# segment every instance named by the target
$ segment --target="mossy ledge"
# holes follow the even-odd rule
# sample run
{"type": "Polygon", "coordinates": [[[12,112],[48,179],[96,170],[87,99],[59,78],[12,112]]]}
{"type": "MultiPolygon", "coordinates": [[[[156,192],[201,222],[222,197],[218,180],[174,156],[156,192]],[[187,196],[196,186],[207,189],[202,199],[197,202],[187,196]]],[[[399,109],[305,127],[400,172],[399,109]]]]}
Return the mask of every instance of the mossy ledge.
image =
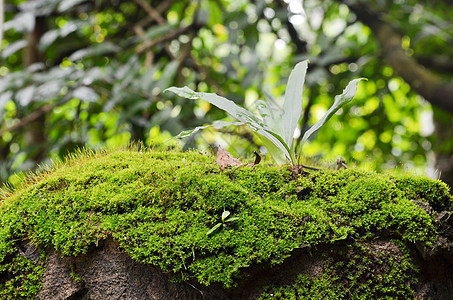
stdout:
{"type": "MultiPolygon", "coordinates": [[[[47,255],[53,250],[65,257],[82,256],[110,239],[125,253],[138,263],[154,267],[164,273],[170,273],[176,282],[188,282],[203,298],[208,297],[203,287],[216,286],[228,298],[296,299],[377,298],[412,298],[423,289],[419,281],[425,278],[423,261],[434,257],[446,261],[450,271],[452,264],[452,197],[447,186],[442,182],[421,177],[387,175],[358,169],[310,171],[307,175],[292,176],[288,166],[278,167],[264,164],[221,171],[215,163],[215,157],[194,152],[128,149],[103,150],[97,152],[84,151],[49,169],[28,177],[4,192],[0,205],[0,299],[32,299],[41,289],[43,276],[48,264],[47,255]],[[246,277],[262,274],[286,271],[287,278],[255,281],[255,286],[244,291],[244,287],[250,284],[246,277]],[[281,270],[286,261],[296,265],[301,259],[314,261],[307,272],[281,270]],[[212,235],[205,234],[220,221],[225,209],[238,219],[224,224],[212,235]]],[[[84,278],[71,268],[71,279],[83,286],[84,278]]]]}

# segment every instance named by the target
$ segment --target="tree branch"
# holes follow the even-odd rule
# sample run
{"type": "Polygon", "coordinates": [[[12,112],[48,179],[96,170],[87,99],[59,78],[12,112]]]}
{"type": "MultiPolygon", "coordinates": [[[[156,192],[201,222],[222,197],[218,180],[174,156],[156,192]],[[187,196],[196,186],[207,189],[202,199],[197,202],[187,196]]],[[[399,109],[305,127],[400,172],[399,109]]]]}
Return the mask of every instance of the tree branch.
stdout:
{"type": "Polygon", "coordinates": [[[413,57],[408,55],[402,47],[402,35],[391,26],[380,18],[377,12],[367,10],[368,6],[358,2],[344,1],[348,6],[357,16],[359,20],[370,28],[376,37],[383,53],[386,59],[398,75],[402,77],[414,90],[432,104],[437,106],[442,109],[453,112],[453,83],[447,83],[435,73],[419,64],[413,57]]]}
{"type": "Polygon", "coordinates": [[[193,26],[191,25],[190,25],[185,27],[179,28],[174,31],[164,35],[154,40],[148,40],[139,45],[135,48],[135,53],[139,54],[160,43],[162,43],[173,39],[191,30],[193,26]]]}
{"type": "Polygon", "coordinates": [[[136,0],[134,1],[138,4],[147,12],[151,19],[153,19],[159,24],[165,24],[166,22],[165,20],[158,11],[154,9],[151,5],[143,0],[136,0]]]}
{"type": "Polygon", "coordinates": [[[38,109],[34,111],[30,114],[26,116],[17,123],[7,128],[1,129],[0,130],[0,136],[1,136],[6,132],[11,132],[13,133],[28,125],[37,120],[42,116],[53,109],[55,106],[55,104],[47,104],[38,109]]]}
{"type": "Polygon", "coordinates": [[[439,73],[453,74],[453,62],[450,57],[449,57],[445,55],[422,55],[416,57],[417,61],[422,65],[436,71],[441,72],[439,73]]]}

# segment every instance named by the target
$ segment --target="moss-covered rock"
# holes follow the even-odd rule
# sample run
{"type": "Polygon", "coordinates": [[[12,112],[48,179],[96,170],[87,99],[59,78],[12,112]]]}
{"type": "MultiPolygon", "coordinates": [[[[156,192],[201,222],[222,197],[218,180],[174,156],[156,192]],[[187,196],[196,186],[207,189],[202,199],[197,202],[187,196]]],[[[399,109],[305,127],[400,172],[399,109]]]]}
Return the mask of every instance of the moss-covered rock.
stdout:
{"type": "MultiPolygon", "coordinates": [[[[64,256],[77,256],[85,254],[108,238],[113,239],[134,261],[159,268],[163,272],[173,274],[173,279],[199,284],[198,288],[214,284],[236,296],[245,274],[255,267],[275,269],[296,252],[311,253],[322,261],[319,273],[302,273],[278,282],[265,281],[253,292],[263,298],[296,299],[323,299],[331,295],[341,295],[346,298],[367,298],[379,296],[393,298],[409,298],[415,296],[421,269],[416,248],[427,249],[434,255],[439,248],[450,254],[451,240],[450,214],[452,198],[446,185],[439,181],[421,177],[388,175],[356,169],[311,171],[304,175],[294,176],[288,166],[279,167],[264,165],[237,168],[221,171],[212,156],[193,152],[186,152],[130,149],[84,152],[15,185],[0,202],[0,299],[31,299],[40,288],[40,279],[46,267],[45,253],[54,248],[64,256]],[[42,255],[25,255],[24,244],[35,246],[42,255]],[[228,210],[236,220],[222,223],[221,214],[228,210]],[[218,223],[223,224],[212,235],[205,234],[218,223]]],[[[74,278],[83,282],[83,278],[72,272],[74,278]]]]}

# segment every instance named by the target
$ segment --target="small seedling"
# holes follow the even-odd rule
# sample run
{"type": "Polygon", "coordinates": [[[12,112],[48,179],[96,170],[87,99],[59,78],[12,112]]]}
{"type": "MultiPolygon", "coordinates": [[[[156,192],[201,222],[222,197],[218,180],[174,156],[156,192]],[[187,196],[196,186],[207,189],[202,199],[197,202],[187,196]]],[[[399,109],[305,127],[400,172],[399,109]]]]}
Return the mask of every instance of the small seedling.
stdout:
{"type": "Polygon", "coordinates": [[[221,216],[221,222],[218,223],[214,226],[206,233],[208,236],[213,234],[216,231],[223,225],[223,227],[226,227],[228,223],[229,223],[238,219],[238,217],[228,217],[230,216],[230,212],[228,211],[224,211],[221,216]]]}
{"type": "MultiPolygon", "coordinates": [[[[195,92],[186,86],[181,88],[175,87],[171,87],[165,90],[170,91],[182,97],[190,99],[200,99],[204,100],[228,113],[240,122],[215,121],[211,125],[199,126],[194,129],[181,132],[175,138],[187,137],[202,129],[211,126],[217,129],[231,125],[246,125],[256,133],[257,133],[273,158],[277,163],[282,164],[289,162],[293,165],[296,165],[295,152],[294,133],[299,122],[302,112],[302,103],[303,87],[308,66],[308,60],[304,60],[296,65],[290,74],[285,94],[285,99],[282,108],[278,107],[275,101],[270,101],[266,102],[261,100],[257,101],[256,105],[259,111],[260,117],[245,109],[237,105],[232,101],[213,93],[209,93],[195,92]]],[[[325,124],[337,111],[352,99],[356,92],[358,82],[365,78],[359,78],[351,81],[344,90],[342,94],[335,97],[333,104],[323,117],[308,130],[307,130],[303,136],[300,149],[312,134],[325,124]]]]}

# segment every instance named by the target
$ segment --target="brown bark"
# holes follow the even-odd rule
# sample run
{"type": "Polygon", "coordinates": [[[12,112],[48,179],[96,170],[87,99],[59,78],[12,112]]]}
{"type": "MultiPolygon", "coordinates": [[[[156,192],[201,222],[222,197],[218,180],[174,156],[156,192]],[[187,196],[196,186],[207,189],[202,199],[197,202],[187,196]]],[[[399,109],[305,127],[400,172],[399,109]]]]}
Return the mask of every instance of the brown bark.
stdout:
{"type": "Polygon", "coordinates": [[[424,66],[436,71],[436,72],[448,74],[453,74],[453,62],[449,56],[445,55],[431,55],[427,56],[421,55],[422,56],[417,56],[417,61],[424,66]]]}

